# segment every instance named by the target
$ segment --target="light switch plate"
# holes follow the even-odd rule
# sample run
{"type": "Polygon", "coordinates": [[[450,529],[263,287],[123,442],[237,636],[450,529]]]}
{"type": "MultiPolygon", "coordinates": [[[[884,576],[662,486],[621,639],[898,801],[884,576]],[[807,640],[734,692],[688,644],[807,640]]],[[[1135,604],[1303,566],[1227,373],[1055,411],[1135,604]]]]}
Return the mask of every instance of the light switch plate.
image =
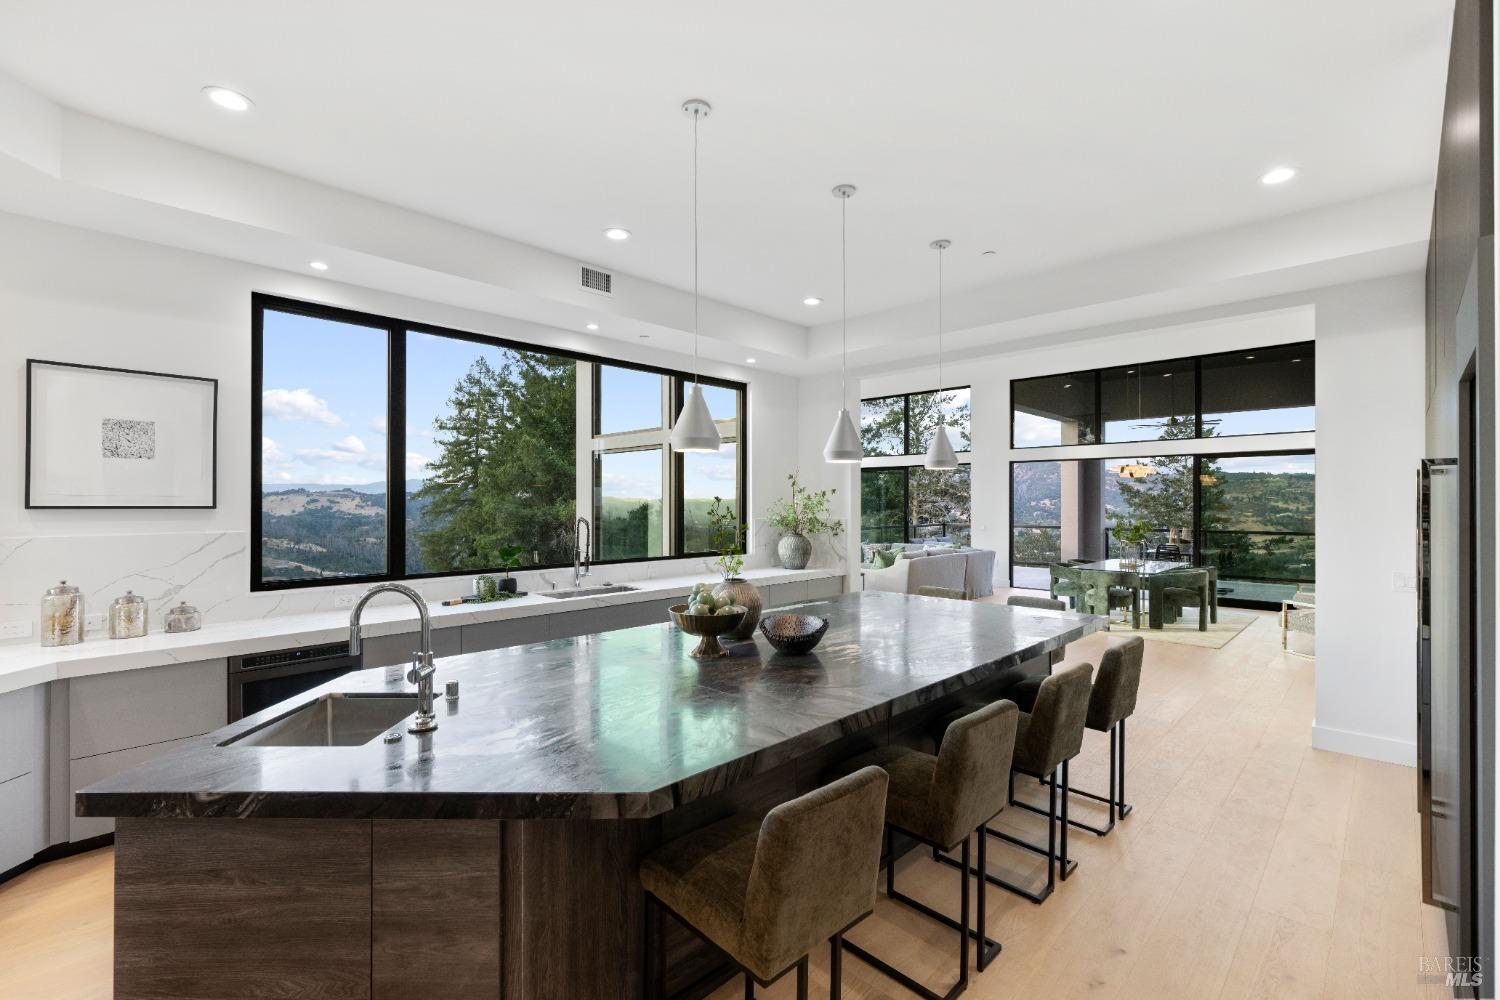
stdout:
{"type": "Polygon", "coordinates": [[[85,615],[85,633],[104,631],[107,627],[107,613],[100,612],[85,615]]]}
{"type": "Polygon", "coordinates": [[[20,620],[0,623],[0,639],[16,639],[30,637],[32,630],[32,623],[28,620],[20,620]]]}
{"type": "Polygon", "coordinates": [[[1414,592],[1416,588],[1415,574],[1407,572],[1397,572],[1393,574],[1392,585],[1394,590],[1398,592],[1414,592]]]}

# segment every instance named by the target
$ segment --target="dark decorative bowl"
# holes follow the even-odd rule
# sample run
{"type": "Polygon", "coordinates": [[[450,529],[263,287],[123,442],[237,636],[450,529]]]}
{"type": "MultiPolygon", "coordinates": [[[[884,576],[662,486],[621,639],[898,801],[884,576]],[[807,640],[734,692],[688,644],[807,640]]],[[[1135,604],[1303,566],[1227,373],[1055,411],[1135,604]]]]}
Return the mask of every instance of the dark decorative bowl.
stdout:
{"type": "Polygon", "coordinates": [[[732,606],[735,614],[696,615],[687,613],[688,604],[674,605],[669,610],[673,622],[686,633],[700,637],[700,642],[690,653],[695,658],[704,659],[726,656],[727,652],[720,642],[719,636],[732,631],[741,624],[747,609],[739,605],[732,606]]]}
{"type": "Polygon", "coordinates": [[[783,614],[762,619],[759,628],[770,644],[782,654],[799,655],[811,652],[819,643],[829,627],[829,620],[818,616],[799,614],[783,614]]]}

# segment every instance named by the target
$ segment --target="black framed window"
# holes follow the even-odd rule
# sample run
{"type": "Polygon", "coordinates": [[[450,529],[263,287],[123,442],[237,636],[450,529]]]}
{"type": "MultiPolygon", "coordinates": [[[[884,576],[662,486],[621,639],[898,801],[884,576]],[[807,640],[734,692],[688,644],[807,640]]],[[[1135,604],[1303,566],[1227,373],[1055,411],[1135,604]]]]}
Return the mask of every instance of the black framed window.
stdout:
{"type": "Polygon", "coordinates": [[[872,543],[942,541],[968,544],[971,536],[971,479],[969,466],[965,464],[954,470],[942,471],[928,470],[919,466],[896,466],[861,469],[861,542],[872,543]]]}
{"type": "Polygon", "coordinates": [[[703,551],[692,530],[706,512],[705,482],[732,503],[744,528],[746,386],[741,383],[701,378],[711,411],[727,444],[686,464],[669,450],[670,424],[691,375],[258,294],[253,297],[253,497],[256,508],[252,590],[496,571],[517,548],[523,568],[550,568],[572,563],[576,516],[593,517],[594,558],[602,562],[671,558],[703,551]]]}
{"type": "Polygon", "coordinates": [[[944,421],[956,452],[967,453],[971,443],[970,387],[963,386],[942,390],[866,399],[861,402],[860,424],[864,453],[868,458],[925,454],[931,443],[933,430],[940,418],[944,421]]]}
{"type": "Polygon", "coordinates": [[[1016,449],[1300,432],[1315,430],[1315,348],[1312,341],[1169,360],[1144,362],[1091,371],[1012,380],[1012,445],[1016,449]]]}
{"type": "Polygon", "coordinates": [[[1016,448],[1095,444],[1100,440],[1097,422],[1097,376],[1093,371],[1017,380],[1012,381],[1012,446],[1016,448]]]}
{"type": "Polygon", "coordinates": [[[1201,387],[1203,436],[1220,437],[1255,434],[1315,431],[1315,355],[1309,344],[1295,344],[1204,357],[1201,362],[1201,387]]]}

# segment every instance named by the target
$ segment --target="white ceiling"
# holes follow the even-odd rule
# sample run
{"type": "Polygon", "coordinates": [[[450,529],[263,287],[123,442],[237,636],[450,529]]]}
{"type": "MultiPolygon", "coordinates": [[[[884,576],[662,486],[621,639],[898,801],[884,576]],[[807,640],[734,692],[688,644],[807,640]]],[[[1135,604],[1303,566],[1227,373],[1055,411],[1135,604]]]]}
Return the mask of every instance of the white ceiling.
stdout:
{"type": "Polygon", "coordinates": [[[862,189],[850,205],[850,313],[859,315],[929,298],[935,282],[930,239],[952,238],[948,272],[954,290],[1421,183],[1431,184],[1435,170],[1452,0],[1136,0],[1120,4],[839,2],[480,3],[451,0],[262,0],[236,4],[183,0],[0,0],[0,68],[63,105],[680,288],[691,283],[689,200],[691,125],[677,110],[684,97],[704,96],[717,111],[702,127],[703,292],[711,297],[805,325],[837,317],[838,206],[828,189],[846,181],[862,189]],[[209,82],[240,89],[257,103],[245,117],[219,112],[198,95],[209,82]],[[1301,170],[1292,184],[1267,189],[1257,177],[1281,162],[1301,170]],[[636,237],[620,245],[601,238],[605,226],[628,226],[636,237]],[[808,293],[828,300],[816,311],[799,304],[808,293]]]}

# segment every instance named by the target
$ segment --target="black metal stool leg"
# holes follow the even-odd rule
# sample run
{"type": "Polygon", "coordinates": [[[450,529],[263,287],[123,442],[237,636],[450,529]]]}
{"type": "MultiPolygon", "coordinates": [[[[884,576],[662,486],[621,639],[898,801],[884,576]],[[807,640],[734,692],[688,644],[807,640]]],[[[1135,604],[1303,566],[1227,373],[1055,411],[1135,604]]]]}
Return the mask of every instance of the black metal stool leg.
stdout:
{"type": "Polygon", "coordinates": [[[755,996],[754,985],[754,980],[749,972],[744,972],[744,996],[745,1000],[754,1000],[755,996]]]}
{"type": "Polygon", "coordinates": [[[646,1000],[663,1000],[665,993],[664,931],[661,906],[651,894],[645,893],[643,934],[645,953],[644,959],[645,991],[646,1000]]]}
{"type": "Polygon", "coordinates": [[[836,934],[830,940],[830,1000],[841,1000],[843,934],[836,934]]]}
{"type": "Polygon", "coordinates": [[[1069,761],[1065,760],[1061,763],[1062,779],[1060,837],[1060,876],[1062,880],[1066,880],[1071,870],[1069,863],[1067,846],[1069,821],[1068,816],[1069,761]]]}
{"type": "Polygon", "coordinates": [[[797,965],[797,1000],[809,1000],[809,968],[808,959],[805,955],[797,965]]]}
{"type": "Polygon", "coordinates": [[[1123,819],[1133,809],[1125,800],[1125,781],[1126,765],[1125,761],[1126,747],[1125,726],[1126,720],[1122,718],[1118,724],[1119,762],[1119,774],[1118,797],[1116,805],[1118,818],[1123,819]]]}

